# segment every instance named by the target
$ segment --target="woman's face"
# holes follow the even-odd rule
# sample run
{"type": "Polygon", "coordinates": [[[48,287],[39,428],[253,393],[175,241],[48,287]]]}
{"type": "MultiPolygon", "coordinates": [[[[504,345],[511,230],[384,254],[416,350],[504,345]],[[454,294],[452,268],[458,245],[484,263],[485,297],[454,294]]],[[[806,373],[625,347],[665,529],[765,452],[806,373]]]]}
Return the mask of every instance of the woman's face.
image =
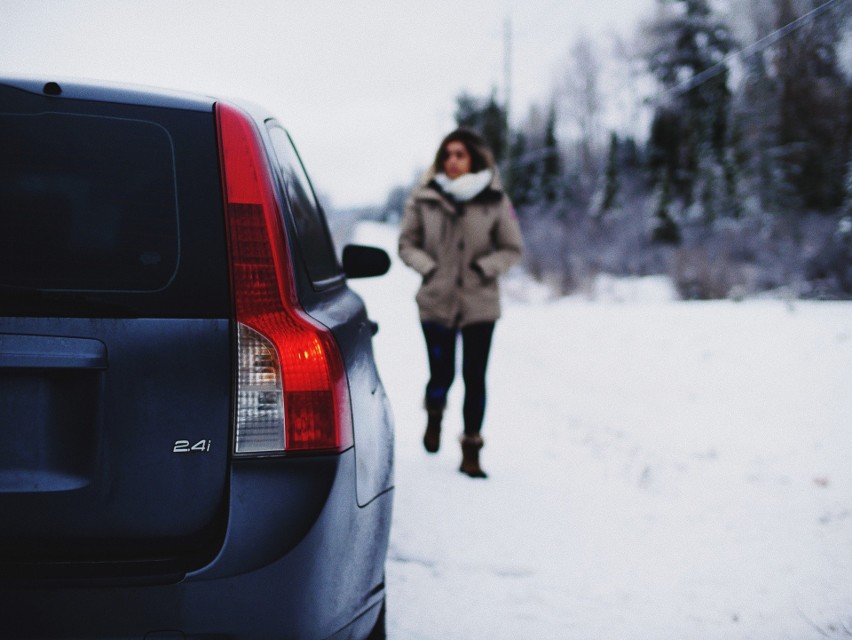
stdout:
{"type": "Polygon", "coordinates": [[[444,172],[448,178],[453,179],[470,172],[471,168],[471,157],[464,144],[459,141],[450,141],[445,147],[445,151],[446,157],[444,161],[444,172]]]}

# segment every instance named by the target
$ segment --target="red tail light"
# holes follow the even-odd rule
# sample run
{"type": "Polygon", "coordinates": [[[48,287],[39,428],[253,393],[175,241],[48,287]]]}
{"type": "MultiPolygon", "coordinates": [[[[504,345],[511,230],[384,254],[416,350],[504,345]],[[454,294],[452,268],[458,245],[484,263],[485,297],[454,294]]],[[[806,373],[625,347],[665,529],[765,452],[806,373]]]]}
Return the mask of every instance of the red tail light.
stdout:
{"type": "Polygon", "coordinates": [[[303,312],[297,298],[283,222],[275,194],[269,162],[253,121],[237,108],[219,102],[216,108],[223,175],[230,261],[232,295],[238,327],[238,358],[237,419],[235,454],[266,454],[287,451],[342,451],[352,445],[352,431],[347,382],[341,356],[331,332],[303,312]]]}

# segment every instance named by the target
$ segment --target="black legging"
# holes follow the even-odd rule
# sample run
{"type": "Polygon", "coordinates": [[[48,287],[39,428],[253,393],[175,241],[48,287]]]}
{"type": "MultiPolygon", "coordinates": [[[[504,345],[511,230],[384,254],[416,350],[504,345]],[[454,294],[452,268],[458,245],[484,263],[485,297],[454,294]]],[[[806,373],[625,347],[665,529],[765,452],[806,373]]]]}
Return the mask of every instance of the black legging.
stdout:
{"type": "Polygon", "coordinates": [[[422,326],[427,346],[430,369],[430,379],[426,388],[426,409],[443,409],[446,405],[448,391],[454,379],[456,370],[456,349],[457,337],[460,331],[462,337],[463,359],[462,369],[465,391],[463,408],[464,432],[468,435],[476,435],[481,431],[486,401],[485,374],[495,325],[493,322],[472,324],[461,328],[452,328],[433,322],[423,322],[422,326]]]}

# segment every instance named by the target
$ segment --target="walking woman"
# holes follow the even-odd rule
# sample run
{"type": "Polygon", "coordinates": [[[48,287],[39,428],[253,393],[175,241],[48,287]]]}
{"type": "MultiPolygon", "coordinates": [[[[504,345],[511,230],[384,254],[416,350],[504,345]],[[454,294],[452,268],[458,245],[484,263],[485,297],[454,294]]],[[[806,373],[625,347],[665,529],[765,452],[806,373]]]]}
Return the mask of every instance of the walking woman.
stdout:
{"type": "Polygon", "coordinates": [[[462,460],[460,471],[474,478],[486,478],[478,459],[483,443],[481,432],[486,403],[486,370],[495,323],[501,314],[497,278],[520,259],[522,251],[521,233],[510,199],[503,190],[491,152],[482,138],[470,129],[460,128],[447,135],[441,143],[432,166],[406,203],[399,239],[399,254],[402,260],[422,276],[422,284],[416,296],[429,359],[430,375],[425,394],[425,406],[428,417],[423,443],[427,451],[433,453],[439,450],[441,426],[449,389],[456,375],[456,344],[460,333],[462,346],[462,373],[465,389],[463,408],[464,434],[461,440],[462,460]]]}

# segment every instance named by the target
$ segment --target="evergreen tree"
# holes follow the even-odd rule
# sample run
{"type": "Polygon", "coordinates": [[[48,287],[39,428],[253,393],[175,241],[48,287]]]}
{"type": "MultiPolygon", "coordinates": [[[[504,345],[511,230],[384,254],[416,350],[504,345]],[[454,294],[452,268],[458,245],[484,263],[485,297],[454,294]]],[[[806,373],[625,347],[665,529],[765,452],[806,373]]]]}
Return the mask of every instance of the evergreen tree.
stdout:
{"type": "Polygon", "coordinates": [[[607,211],[615,207],[620,187],[619,172],[620,156],[619,152],[620,144],[618,136],[615,132],[611,132],[605,177],[605,182],[603,198],[601,206],[601,211],[607,211]]]}
{"type": "MultiPolygon", "coordinates": [[[[837,53],[844,34],[844,26],[849,24],[850,2],[840,2],[835,9],[821,14],[790,33],[778,43],[774,50],[773,64],[777,79],[778,122],[776,154],[780,162],[780,178],[793,187],[797,198],[793,204],[806,208],[826,211],[835,209],[843,203],[845,165],[849,161],[851,93],[851,87],[841,68],[837,53]]],[[[777,0],[777,29],[789,24],[800,16],[791,0],[777,0]]]]}
{"type": "Polygon", "coordinates": [[[465,92],[458,96],[455,119],[458,126],[464,126],[472,128],[482,135],[491,148],[497,162],[502,162],[507,138],[505,109],[496,101],[496,90],[492,90],[491,95],[484,99],[473,96],[465,92]]]}
{"type": "Polygon", "coordinates": [[[513,139],[510,151],[509,168],[512,178],[509,194],[515,206],[521,208],[533,203],[536,199],[534,174],[524,163],[523,159],[528,153],[529,149],[526,135],[522,132],[517,132],[513,134],[513,139]]]}
{"type": "Polygon", "coordinates": [[[660,180],[657,187],[658,191],[651,236],[653,242],[660,244],[667,244],[676,245],[681,242],[681,233],[671,214],[670,210],[672,201],[671,194],[671,189],[669,179],[664,175],[660,180]]]}
{"type": "Polygon", "coordinates": [[[543,156],[540,167],[542,199],[548,203],[554,203],[559,197],[562,167],[556,134],[557,119],[555,105],[551,104],[545,125],[543,144],[543,156]]]}
{"type": "Polygon", "coordinates": [[[656,209],[654,215],[652,238],[655,242],[676,243],[680,241],[680,232],[676,222],[669,212],[672,199],[672,191],[684,192],[690,189],[680,169],[681,145],[680,135],[682,124],[679,115],[673,110],[658,108],[654,114],[648,144],[648,165],[658,192],[656,209]]]}
{"type": "Polygon", "coordinates": [[[725,164],[728,127],[728,117],[731,95],[727,85],[728,69],[724,60],[733,47],[733,37],[723,20],[714,15],[707,0],[659,0],[660,15],[646,28],[650,45],[647,55],[648,67],[666,91],[665,98],[657,108],[651,135],[651,154],[654,162],[662,165],[664,176],[677,196],[688,206],[697,196],[696,187],[706,188],[713,179],[715,168],[725,164]]]}

